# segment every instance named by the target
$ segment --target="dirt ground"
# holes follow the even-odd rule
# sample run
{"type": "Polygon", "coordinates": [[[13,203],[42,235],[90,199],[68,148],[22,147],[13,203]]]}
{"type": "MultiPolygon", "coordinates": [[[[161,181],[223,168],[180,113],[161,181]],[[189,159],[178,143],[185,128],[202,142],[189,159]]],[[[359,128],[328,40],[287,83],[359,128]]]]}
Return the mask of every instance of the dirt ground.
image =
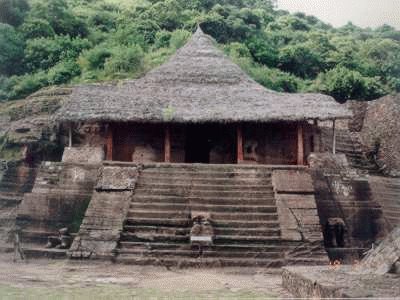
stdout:
{"type": "Polygon", "coordinates": [[[86,262],[62,260],[30,260],[26,262],[12,262],[12,256],[8,254],[0,254],[0,299],[130,299],[134,298],[141,299],[183,299],[247,299],[288,298],[292,296],[281,286],[280,270],[276,269],[246,268],[191,269],[168,269],[164,267],[124,265],[105,262],[86,262]]]}

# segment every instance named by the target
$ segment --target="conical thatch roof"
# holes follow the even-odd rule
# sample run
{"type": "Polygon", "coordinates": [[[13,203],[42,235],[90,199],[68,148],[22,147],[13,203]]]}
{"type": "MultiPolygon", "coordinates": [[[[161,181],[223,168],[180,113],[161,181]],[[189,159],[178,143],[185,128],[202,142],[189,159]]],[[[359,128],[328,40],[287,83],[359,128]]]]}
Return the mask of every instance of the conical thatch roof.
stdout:
{"type": "Polygon", "coordinates": [[[214,46],[215,41],[210,37],[204,34],[199,28],[187,44],[183,47],[166,63],[148,73],[143,77],[137,80],[126,81],[119,85],[83,85],[75,88],[68,103],[59,111],[58,118],[62,121],[118,121],[153,122],[227,122],[250,121],[266,122],[277,121],[293,121],[311,119],[318,119],[322,120],[338,118],[346,118],[351,116],[351,112],[337,102],[331,97],[319,94],[298,94],[280,93],[269,90],[260,85],[253,80],[214,46]]]}

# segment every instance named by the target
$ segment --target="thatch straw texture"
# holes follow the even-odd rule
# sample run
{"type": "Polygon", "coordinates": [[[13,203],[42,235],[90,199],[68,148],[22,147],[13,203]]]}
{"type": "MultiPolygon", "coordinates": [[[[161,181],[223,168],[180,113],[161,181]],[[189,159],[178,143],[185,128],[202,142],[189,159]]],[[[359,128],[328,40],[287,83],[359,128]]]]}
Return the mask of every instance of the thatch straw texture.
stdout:
{"type": "Polygon", "coordinates": [[[187,44],[183,47],[166,63],[148,73],[143,77],[137,80],[126,81],[118,85],[82,85],[75,88],[70,99],[59,112],[58,117],[59,121],[107,121],[124,122],[128,121],[145,122],[253,122],[294,121],[312,119],[324,120],[338,118],[347,118],[351,116],[351,112],[343,105],[338,104],[332,97],[319,94],[298,94],[280,93],[269,90],[258,84],[214,46],[215,41],[210,37],[204,34],[199,28],[187,44]]]}

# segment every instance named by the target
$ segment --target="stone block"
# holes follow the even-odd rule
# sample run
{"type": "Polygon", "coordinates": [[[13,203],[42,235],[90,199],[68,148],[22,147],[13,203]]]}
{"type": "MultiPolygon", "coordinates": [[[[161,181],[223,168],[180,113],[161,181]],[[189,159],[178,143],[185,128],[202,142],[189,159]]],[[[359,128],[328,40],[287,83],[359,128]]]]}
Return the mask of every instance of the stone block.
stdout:
{"type": "Polygon", "coordinates": [[[99,172],[98,181],[96,187],[97,190],[134,190],[136,182],[139,175],[139,171],[137,167],[130,167],[108,166],[103,166],[99,172]]]}
{"type": "Polygon", "coordinates": [[[65,147],[62,159],[62,162],[69,163],[88,163],[95,164],[100,163],[104,160],[105,156],[105,155],[103,147],[99,146],[100,147],[65,147]]]}
{"type": "Polygon", "coordinates": [[[314,193],[314,189],[311,177],[306,171],[302,170],[274,170],[272,174],[272,179],[275,191],[278,193],[292,193],[296,192],[301,193],[314,193]]]}

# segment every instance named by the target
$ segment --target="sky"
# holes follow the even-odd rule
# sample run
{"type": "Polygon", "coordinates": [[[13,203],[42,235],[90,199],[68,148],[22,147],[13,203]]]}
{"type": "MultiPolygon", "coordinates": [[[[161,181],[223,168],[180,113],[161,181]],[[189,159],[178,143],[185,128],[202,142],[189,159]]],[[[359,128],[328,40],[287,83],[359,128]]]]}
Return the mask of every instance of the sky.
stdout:
{"type": "Polygon", "coordinates": [[[400,0],[277,0],[278,8],[286,10],[290,12],[303,12],[309,15],[313,15],[330,24],[337,27],[347,24],[350,20],[354,24],[361,27],[377,27],[386,23],[400,30],[400,0]]]}

